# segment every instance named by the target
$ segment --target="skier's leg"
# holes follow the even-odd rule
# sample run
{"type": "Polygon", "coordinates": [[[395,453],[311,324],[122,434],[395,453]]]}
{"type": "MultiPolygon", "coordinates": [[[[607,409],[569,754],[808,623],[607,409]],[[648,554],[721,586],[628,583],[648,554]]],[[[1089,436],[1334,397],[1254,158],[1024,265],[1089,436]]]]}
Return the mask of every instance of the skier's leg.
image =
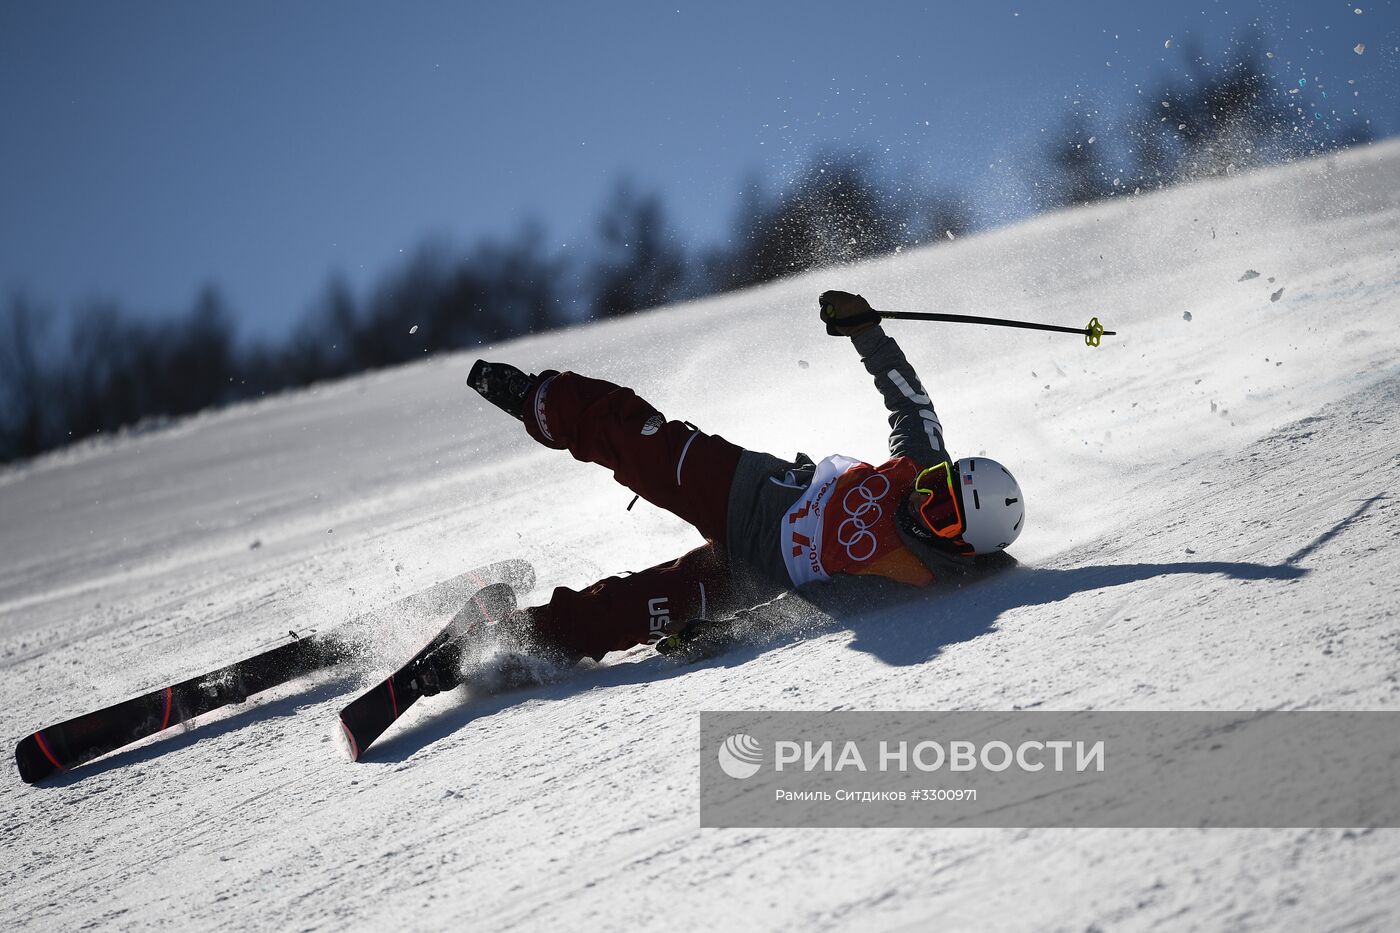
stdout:
{"type": "Polygon", "coordinates": [[[568,450],[577,460],[597,463],[612,470],[617,481],[647,500],[690,522],[709,540],[724,543],[730,487],[742,449],[718,436],[705,434],[687,423],[667,420],[656,408],[627,388],[568,372],[540,379],[527,395],[523,418],[529,435],[549,447],[568,450]]]}
{"type": "Polygon", "coordinates": [[[544,652],[575,659],[584,655],[599,660],[608,652],[660,640],[663,627],[673,619],[714,618],[730,615],[739,608],[738,595],[724,552],[709,543],[671,561],[628,576],[609,577],[581,591],[556,587],[548,604],[522,610],[520,621],[528,621],[528,634],[544,652]]]}

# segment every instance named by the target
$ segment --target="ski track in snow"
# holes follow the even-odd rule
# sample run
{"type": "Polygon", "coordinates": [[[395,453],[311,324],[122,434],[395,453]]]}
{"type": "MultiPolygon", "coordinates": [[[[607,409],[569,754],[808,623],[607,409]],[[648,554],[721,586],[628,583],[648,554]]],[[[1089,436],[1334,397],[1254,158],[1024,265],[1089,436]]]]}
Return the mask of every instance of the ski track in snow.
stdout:
{"type": "MultiPolygon", "coordinates": [[[[339,706],[426,639],[431,619],[383,626],[359,667],[286,686],[35,788],[5,775],[0,833],[0,924],[9,929],[657,928],[870,929],[1394,928],[1399,910],[1400,840],[1392,830],[698,830],[697,758],[699,709],[1395,709],[1400,686],[1396,490],[1400,472],[1400,143],[1049,216],[981,236],[609,323],[530,338],[482,352],[530,368],[572,368],[629,383],[667,412],[759,450],[885,458],[881,402],[848,344],[824,336],[814,299],[826,287],[852,288],[882,308],[992,314],[1077,324],[1094,314],[1121,333],[1093,351],[1067,336],[889,322],[935,399],[953,454],[986,452],[1013,465],[1030,505],[1017,570],[993,580],[861,614],[811,611],[810,632],[678,668],[637,649],[547,687],[469,702],[462,692],[421,702],[359,765],[342,759],[331,737],[339,706]]],[[[56,453],[0,477],[0,718],[9,737],[240,657],[294,629],[321,628],[492,559],[524,556],[538,567],[538,592],[669,559],[698,542],[686,525],[630,498],[604,471],[541,448],[463,387],[474,354],[447,356],[56,453]]]]}

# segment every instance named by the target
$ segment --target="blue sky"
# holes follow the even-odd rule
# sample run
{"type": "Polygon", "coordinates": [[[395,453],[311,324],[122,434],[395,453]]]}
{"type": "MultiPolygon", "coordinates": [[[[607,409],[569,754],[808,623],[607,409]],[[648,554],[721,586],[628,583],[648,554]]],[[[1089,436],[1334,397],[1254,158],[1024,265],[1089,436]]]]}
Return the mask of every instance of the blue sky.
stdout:
{"type": "Polygon", "coordinates": [[[664,195],[679,237],[695,247],[723,237],[733,219],[746,177],[779,184],[824,144],[861,147],[910,180],[969,191],[984,224],[1014,219],[1033,208],[1025,183],[1046,139],[1073,105],[1100,112],[1104,131],[1160,80],[1185,71],[1180,44],[1193,34],[1210,58],[1250,26],[1259,28],[1283,83],[1303,76],[1368,115],[1378,136],[1400,133],[1400,19],[1395,2],[1169,2],[727,3],[650,3],[52,2],[0,1],[0,284],[63,307],[99,295],[154,313],[184,309],[202,282],[218,283],[250,334],[279,334],[298,319],[335,269],[361,290],[431,234],[463,247],[482,235],[510,235],[527,217],[540,220],[558,249],[586,250],[594,217],[616,179],[627,174],[664,195]]]}

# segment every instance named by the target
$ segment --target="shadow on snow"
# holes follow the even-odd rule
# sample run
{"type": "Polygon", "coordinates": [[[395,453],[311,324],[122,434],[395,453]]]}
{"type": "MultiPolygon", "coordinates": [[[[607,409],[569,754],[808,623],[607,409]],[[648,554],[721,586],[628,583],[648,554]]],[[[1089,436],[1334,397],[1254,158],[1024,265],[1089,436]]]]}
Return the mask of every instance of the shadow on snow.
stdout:
{"type": "Polygon", "coordinates": [[[1086,566],[1066,569],[1011,567],[953,589],[913,590],[870,578],[842,581],[842,585],[782,597],[773,603],[787,618],[780,637],[758,644],[741,644],[719,657],[685,666],[654,656],[639,661],[592,667],[567,674],[560,682],[498,695],[460,699],[456,706],[394,733],[370,750],[362,761],[399,763],[472,722],[525,702],[562,700],[590,690],[652,683],[698,670],[737,667],[808,636],[845,628],[854,633],[850,646],[895,667],[927,663],[949,645],[968,641],[991,631],[1002,614],[1015,609],[1054,603],[1080,593],[1175,575],[1218,576],[1241,581],[1296,581],[1311,572],[1298,564],[1332,540],[1387,495],[1383,492],[1362,501],[1356,509],[1279,564],[1218,561],[1189,561],[1086,566]]]}
{"type": "MultiPolygon", "coordinates": [[[[740,643],[719,657],[687,665],[652,655],[643,660],[577,669],[548,685],[477,697],[456,690],[456,705],[398,730],[367,751],[363,763],[397,764],[473,722],[525,702],[563,700],[587,691],[657,682],[699,670],[737,667],[810,636],[847,629],[854,634],[849,646],[893,666],[918,665],[933,659],[947,647],[989,633],[1003,614],[1018,608],[1050,604],[1084,592],[1115,587],[1171,575],[1218,576],[1241,581],[1294,581],[1311,572],[1297,564],[1331,541],[1387,494],[1381,493],[1366,499],[1351,513],[1279,564],[1214,561],[1101,565],[1063,569],[1011,567],[953,588],[914,590],[874,579],[845,580],[839,585],[781,597],[764,609],[780,617],[778,636],[759,643],[740,643]]],[[[44,783],[58,788],[121,767],[139,764],[205,739],[224,735],[259,719],[287,716],[345,691],[360,678],[344,676],[317,684],[312,690],[253,705],[204,726],[194,726],[175,736],[165,735],[139,747],[123,750],[44,783]]]]}

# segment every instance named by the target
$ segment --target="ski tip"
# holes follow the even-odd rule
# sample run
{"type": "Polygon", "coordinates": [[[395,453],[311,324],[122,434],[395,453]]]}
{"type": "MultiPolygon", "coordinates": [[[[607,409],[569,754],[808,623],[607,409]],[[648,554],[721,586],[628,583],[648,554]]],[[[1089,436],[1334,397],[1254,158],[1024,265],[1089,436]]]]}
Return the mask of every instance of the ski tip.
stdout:
{"type": "Polygon", "coordinates": [[[339,729],[335,732],[341,748],[350,761],[358,761],[360,752],[353,733],[350,728],[342,719],[339,723],[339,729]]]}
{"type": "Polygon", "coordinates": [[[16,745],[15,758],[21,778],[26,784],[35,784],[63,770],[62,765],[48,748],[41,731],[25,737],[16,745]]]}

